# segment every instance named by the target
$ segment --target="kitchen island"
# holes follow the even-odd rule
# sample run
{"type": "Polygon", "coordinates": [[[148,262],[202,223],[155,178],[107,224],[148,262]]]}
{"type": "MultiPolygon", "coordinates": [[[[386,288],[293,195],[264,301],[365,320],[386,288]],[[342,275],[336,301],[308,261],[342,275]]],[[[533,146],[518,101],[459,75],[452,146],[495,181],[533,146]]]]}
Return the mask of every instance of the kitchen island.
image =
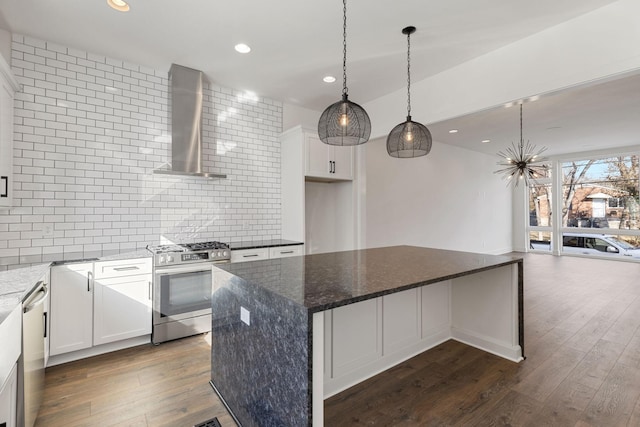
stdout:
{"type": "Polygon", "coordinates": [[[486,255],[408,246],[396,246],[213,266],[211,384],[241,426],[323,425],[323,402],[325,398],[447,340],[454,339],[517,362],[523,359],[523,261],[519,257],[486,255]]]}

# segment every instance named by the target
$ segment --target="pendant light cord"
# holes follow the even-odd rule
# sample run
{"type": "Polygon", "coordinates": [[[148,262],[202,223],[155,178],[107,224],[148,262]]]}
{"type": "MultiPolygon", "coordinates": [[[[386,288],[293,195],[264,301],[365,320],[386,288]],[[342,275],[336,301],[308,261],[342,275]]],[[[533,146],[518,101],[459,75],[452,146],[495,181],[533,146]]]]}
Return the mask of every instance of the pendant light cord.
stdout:
{"type": "Polygon", "coordinates": [[[347,48],[346,37],[347,20],[346,13],[346,0],[343,0],[343,92],[342,90],[343,96],[348,95],[346,65],[347,48]]]}
{"type": "Polygon", "coordinates": [[[407,34],[407,42],[408,46],[407,57],[407,93],[408,103],[407,112],[409,118],[411,115],[411,105],[410,86],[411,82],[410,75],[410,33],[409,31],[407,34]]]}
{"type": "Polygon", "coordinates": [[[523,144],[523,112],[522,103],[520,103],[520,142],[521,148],[523,144]]]}

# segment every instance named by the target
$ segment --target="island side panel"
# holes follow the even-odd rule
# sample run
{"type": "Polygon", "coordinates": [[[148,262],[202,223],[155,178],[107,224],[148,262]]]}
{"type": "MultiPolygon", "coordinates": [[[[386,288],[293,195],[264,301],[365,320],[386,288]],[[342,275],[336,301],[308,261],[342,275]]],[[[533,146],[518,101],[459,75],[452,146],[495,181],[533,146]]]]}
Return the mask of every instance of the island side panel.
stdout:
{"type": "Polygon", "coordinates": [[[452,317],[451,334],[454,339],[508,359],[518,362],[522,360],[521,335],[522,328],[521,311],[521,284],[518,264],[512,264],[457,278],[452,281],[452,317]]]}
{"type": "Polygon", "coordinates": [[[310,423],[311,398],[309,363],[310,335],[309,327],[312,323],[305,308],[260,287],[249,284],[242,279],[214,267],[212,307],[211,383],[237,421],[244,427],[261,426],[304,426],[310,423]]]}

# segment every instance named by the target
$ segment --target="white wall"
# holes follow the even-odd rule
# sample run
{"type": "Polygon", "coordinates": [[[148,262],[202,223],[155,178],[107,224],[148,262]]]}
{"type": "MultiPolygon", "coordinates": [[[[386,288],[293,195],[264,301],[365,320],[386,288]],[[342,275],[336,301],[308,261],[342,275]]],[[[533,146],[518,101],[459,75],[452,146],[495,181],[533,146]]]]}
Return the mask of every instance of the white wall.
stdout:
{"type": "Polygon", "coordinates": [[[366,143],[366,247],[373,247],[405,244],[455,250],[498,254],[510,251],[512,246],[512,190],[494,173],[496,158],[436,142],[428,156],[414,159],[397,159],[389,157],[386,150],[386,138],[380,138],[366,143]]]}
{"type": "Polygon", "coordinates": [[[12,69],[23,90],[16,94],[14,121],[14,194],[16,207],[8,213],[0,211],[0,257],[139,248],[167,237],[174,241],[220,240],[233,242],[247,238],[281,238],[280,198],[280,134],[282,130],[282,104],[268,99],[247,96],[241,92],[208,84],[203,93],[203,170],[227,175],[226,179],[211,180],[152,174],[153,169],[165,167],[171,157],[168,110],[168,73],[39,40],[13,35],[12,69]]]}
{"type": "Polygon", "coordinates": [[[320,112],[294,105],[285,103],[283,106],[283,130],[287,130],[299,125],[313,129],[317,129],[319,119],[322,113],[320,110],[320,112]]]}
{"type": "Polygon", "coordinates": [[[0,53],[5,59],[8,64],[11,65],[11,33],[8,31],[0,28],[0,53]]]}

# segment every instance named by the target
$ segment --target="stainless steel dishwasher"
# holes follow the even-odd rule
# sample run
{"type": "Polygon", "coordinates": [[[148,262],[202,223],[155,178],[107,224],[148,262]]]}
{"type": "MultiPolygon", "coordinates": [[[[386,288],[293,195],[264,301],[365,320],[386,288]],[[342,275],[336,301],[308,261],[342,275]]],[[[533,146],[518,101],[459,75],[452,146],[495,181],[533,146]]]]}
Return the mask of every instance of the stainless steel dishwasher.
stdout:
{"type": "Polygon", "coordinates": [[[24,427],[30,427],[34,425],[43,398],[45,367],[45,336],[46,326],[45,305],[49,290],[43,281],[37,283],[34,290],[23,303],[23,342],[24,402],[24,427]]]}

